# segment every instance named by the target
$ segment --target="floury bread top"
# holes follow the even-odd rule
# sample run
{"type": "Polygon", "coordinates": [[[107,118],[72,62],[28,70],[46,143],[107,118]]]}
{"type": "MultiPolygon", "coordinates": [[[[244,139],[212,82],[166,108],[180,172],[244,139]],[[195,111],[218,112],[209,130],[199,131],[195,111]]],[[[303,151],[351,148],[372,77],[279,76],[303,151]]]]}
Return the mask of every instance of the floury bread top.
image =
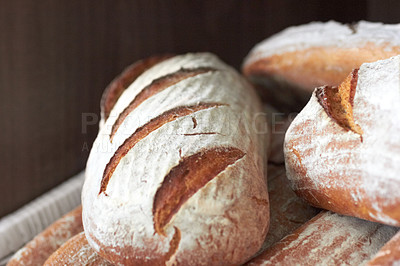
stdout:
{"type": "Polygon", "coordinates": [[[379,46],[385,46],[389,51],[394,46],[400,46],[400,24],[387,25],[379,22],[373,22],[361,21],[355,24],[344,24],[334,21],[327,22],[313,22],[303,25],[290,27],[279,33],[261,42],[254,47],[244,61],[245,65],[250,64],[262,57],[268,57],[274,54],[279,54],[304,50],[313,47],[326,47],[333,46],[345,48],[351,48],[369,43],[373,43],[379,46]]]}
{"type": "Polygon", "coordinates": [[[400,55],[386,60],[363,64],[358,71],[358,76],[352,76],[351,80],[347,79],[337,90],[331,87],[324,87],[316,89],[309,102],[292,123],[285,136],[285,154],[287,173],[294,189],[305,198],[314,205],[340,213],[397,226],[400,226],[399,203],[400,178],[398,174],[400,170],[400,137],[398,133],[400,128],[400,55]],[[347,94],[346,88],[353,92],[347,94]],[[347,82],[352,85],[347,87],[347,82]]]}
{"type": "Polygon", "coordinates": [[[251,86],[237,73],[211,54],[189,54],[168,59],[147,70],[132,83],[120,97],[94,143],[87,165],[85,182],[82,194],[83,220],[86,236],[92,247],[108,260],[117,263],[139,263],[143,264],[184,263],[206,264],[210,261],[235,264],[242,263],[257,251],[263,241],[268,228],[269,212],[268,196],[264,176],[264,162],[267,144],[266,136],[255,131],[266,122],[256,114],[262,111],[261,105],[251,86]],[[115,130],[115,122],[119,120],[119,126],[115,130]]]}

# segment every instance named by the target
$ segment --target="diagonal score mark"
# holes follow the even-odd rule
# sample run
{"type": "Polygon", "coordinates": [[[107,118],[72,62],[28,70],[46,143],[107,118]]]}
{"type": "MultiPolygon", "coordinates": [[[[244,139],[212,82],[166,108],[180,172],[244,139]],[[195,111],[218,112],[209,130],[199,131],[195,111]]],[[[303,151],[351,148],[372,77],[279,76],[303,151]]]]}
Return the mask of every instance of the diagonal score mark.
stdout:
{"type": "Polygon", "coordinates": [[[149,98],[154,95],[180,82],[181,81],[194,76],[208,72],[215,71],[217,70],[213,68],[203,67],[199,67],[201,68],[187,69],[183,68],[175,72],[161,77],[152,81],[152,83],[146,86],[131,102],[120,114],[112,127],[110,135],[110,141],[112,142],[114,136],[120,126],[128,115],[142,103],[149,98]]]}
{"type": "Polygon", "coordinates": [[[162,55],[160,56],[155,56],[135,62],[135,63],[129,66],[118,76],[108,85],[103,94],[101,100],[101,109],[104,115],[104,119],[107,120],[110,114],[112,109],[119,98],[122,94],[140,75],[153,66],[173,56],[171,55],[162,55]]]}
{"type": "Polygon", "coordinates": [[[206,150],[181,159],[178,165],[171,169],[165,178],[162,184],[156,192],[153,207],[153,212],[155,232],[161,235],[165,235],[164,228],[173,216],[188,199],[229,166],[233,164],[240,159],[245,156],[245,153],[238,149],[233,147],[218,147],[206,150]]]}
{"type": "Polygon", "coordinates": [[[224,106],[226,104],[214,103],[199,103],[198,105],[190,106],[185,106],[179,107],[169,110],[157,117],[151,120],[147,123],[141,127],[136,130],[132,135],[125,140],[123,144],[119,147],[111,158],[104,171],[103,176],[101,181],[101,185],[99,194],[106,191],[107,186],[109,181],[111,177],[117,166],[121,160],[129,151],[132,148],[141,140],[147,136],[152,132],[165,124],[175,120],[181,117],[189,115],[198,111],[211,108],[220,106],[224,106]]]}

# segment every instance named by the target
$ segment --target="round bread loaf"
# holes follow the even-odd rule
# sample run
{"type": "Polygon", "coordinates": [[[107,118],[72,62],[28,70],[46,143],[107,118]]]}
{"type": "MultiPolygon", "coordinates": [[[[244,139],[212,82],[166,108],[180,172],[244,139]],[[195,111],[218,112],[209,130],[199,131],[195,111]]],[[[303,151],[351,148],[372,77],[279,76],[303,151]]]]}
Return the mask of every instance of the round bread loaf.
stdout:
{"type": "Polygon", "coordinates": [[[339,87],[321,87],[316,89],[307,105],[294,120],[291,124],[286,134],[284,147],[287,175],[296,193],[313,205],[340,213],[391,225],[400,226],[400,134],[400,55],[389,59],[363,64],[359,70],[354,70],[339,87]]]}
{"type": "Polygon", "coordinates": [[[245,59],[243,66],[243,72],[258,88],[263,98],[281,110],[298,111],[305,105],[315,87],[326,85],[335,86],[339,85],[342,81],[353,68],[357,68],[363,63],[376,61],[400,54],[400,24],[392,25],[362,21],[356,24],[350,25],[330,21],[325,23],[319,22],[314,22],[307,24],[288,28],[256,45],[245,59]]]}
{"type": "Polygon", "coordinates": [[[238,73],[211,54],[204,53],[178,56],[162,61],[141,74],[120,96],[94,143],[87,163],[86,178],[82,194],[83,220],[87,241],[100,255],[112,262],[127,265],[229,265],[243,263],[259,249],[268,230],[269,212],[268,192],[264,178],[264,166],[268,135],[259,134],[266,125],[260,102],[252,88],[238,73]]]}

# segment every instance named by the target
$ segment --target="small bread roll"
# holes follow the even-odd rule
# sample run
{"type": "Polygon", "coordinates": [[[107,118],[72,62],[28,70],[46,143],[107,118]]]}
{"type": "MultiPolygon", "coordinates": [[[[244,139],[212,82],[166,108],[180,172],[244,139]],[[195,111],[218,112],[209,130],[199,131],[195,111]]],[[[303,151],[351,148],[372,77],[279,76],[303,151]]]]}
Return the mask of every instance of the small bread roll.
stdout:
{"type": "Polygon", "coordinates": [[[323,211],[295,231],[278,242],[263,253],[246,264],[248,266],[265,265],[364,265],[398,230],[397,228],[341,215],[327,211],[323,211]]]}
{"type": "Polygon", "coordinates": [[[114,264],[112,264],[101,257],[94,251],[88,243],[85,236],[84,232],[81,232],[70,239],[65,243],[57,250],[45,261],[44,266],[56,266],[60,265],[69,266],[67,265],[76,266],[110,266],[114,264]]]}
{"type": "Polygon", "coordinates": [[[14,255],[8,262],[7,266],[22,265],[36,265],[41,266],[48,258],[56,250],[70,238],[78,233],[83,231],[82,220],[82,208],[79,206],[59,219],[39,234],[22,248],[14,254],[14,255]]]}
{"type": "Polygon", "coordinates": [[[112,262],[127,265],[222,265],[241,264],[251,257],[261,246],[268,230],[269,212],[268,194],[264,176],[265,153],[268,148],[267,135],[258,133],[258,129],[266,125],[261,104],[254,90],[238,73],[210,53],[180,55],[163,61],[141,74],[119,97],[93,145],[87,164],[85,184],[82,192],[83,220],[87,241],[100,255],[112,262]]]}
{"type": "Polygon", "coordinates": [[[372,62],[400,54],[400,24],[392,25],[362,21],[356,24],[350,25],[330,21],[325,23],[321,22],[316,22],[289,28],[261,42],[254,47],[244,61],[243,72],[259,89],[260,93],[266,101],[273,104],[281,110],[290,111],[299,111],[307,102],[315,87],[326,85],[333,86],[338,86],[351,70],[366,62],[372,62]]]}
{"type": "Polygon", "coordinates": [[[306,106],[291,124],[286,134],[284,147],[287,175],[295,192],[314,206],[334,211],[343,214],[396,226],[400,226],[400,110],[400,55],[386,60],[363,64],[359,70],[354,70],[339,87],[323,87],[317,88],[306,106]]]}

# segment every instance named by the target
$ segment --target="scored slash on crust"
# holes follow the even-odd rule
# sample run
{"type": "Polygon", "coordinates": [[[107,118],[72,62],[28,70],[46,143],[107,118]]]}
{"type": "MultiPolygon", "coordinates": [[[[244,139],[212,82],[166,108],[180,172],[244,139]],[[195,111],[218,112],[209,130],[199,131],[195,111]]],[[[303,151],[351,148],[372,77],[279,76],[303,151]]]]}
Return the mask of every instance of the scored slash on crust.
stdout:
{"type": "Polygon", "coordinates": [[[355,123],[353,113],[354,97],[356,92],[356,88],[358,79],[358,69],[354,69],[346,79],[337,87],[330,87],[328,86],[317,88],[315,92],[319,103],[324,109],[327,115],[335,121],[339,125],[346,130],[350,130],[362,137],[363,132],[360,126],[355,123]]]}
{"type": "Polygon", "coordinates": [[[164,228],[173,216],[188,199],[229,166],[233,164],[240,159],[245,156],[245,152],[233,147],[219,147],[208,149],[184,158],[180,160],[179,164],[170,170],[159,189],[156,191],[153,207],[153,211],[155,232],[161,235],[165,235],[164,228]]]}
{"type": "Polygon", "coordinates": [[[165,124],[173,121],[181,117],[186,116],[201,110],[222,106],[226,106],[226,104],[216,103],[199,103],[198,105],[188,106],[183,106],[172,109],[165,112],[159,116],[151,120],[147,123],[141,127],[136,130],[131,136],[127,138],[121,146],[119,146],[115,153],[111,158],[108,164],[106,165],[101,182],[101,185],[99,193],[100,194],[106,190],[109,181],[111,177],[117,166],[121,160],[129,151],[132,148],[141,140],[147,136],[152,132],[165,124]]]}
{"type": "Polygon", "coordinates": [[[167,59],[172,57],[172,55],[165,55],[161,56],[155,56],[144,59],[136,62],[128,67],[108,85],[102,96],[100,107],[101,105],[101,109],[102,117],[107,120],[113,107],[123,92],[144,72],[148,69],[157,64],[167,59]]]}
{"type": "Polygon", "coordinates": [[[188,78],[196,76],[207,72],[216,71],[216,69],[207,67],[198,67],[200,68],[188,69],[183,68],[171,74],[168,74],[152,81],[152,83],[145,87],[131,102],[120,114],[112,127],[110,138],[111,143],[115,134],[120,126],[129,114],[147,99],[156,94],[188,78]]]}

